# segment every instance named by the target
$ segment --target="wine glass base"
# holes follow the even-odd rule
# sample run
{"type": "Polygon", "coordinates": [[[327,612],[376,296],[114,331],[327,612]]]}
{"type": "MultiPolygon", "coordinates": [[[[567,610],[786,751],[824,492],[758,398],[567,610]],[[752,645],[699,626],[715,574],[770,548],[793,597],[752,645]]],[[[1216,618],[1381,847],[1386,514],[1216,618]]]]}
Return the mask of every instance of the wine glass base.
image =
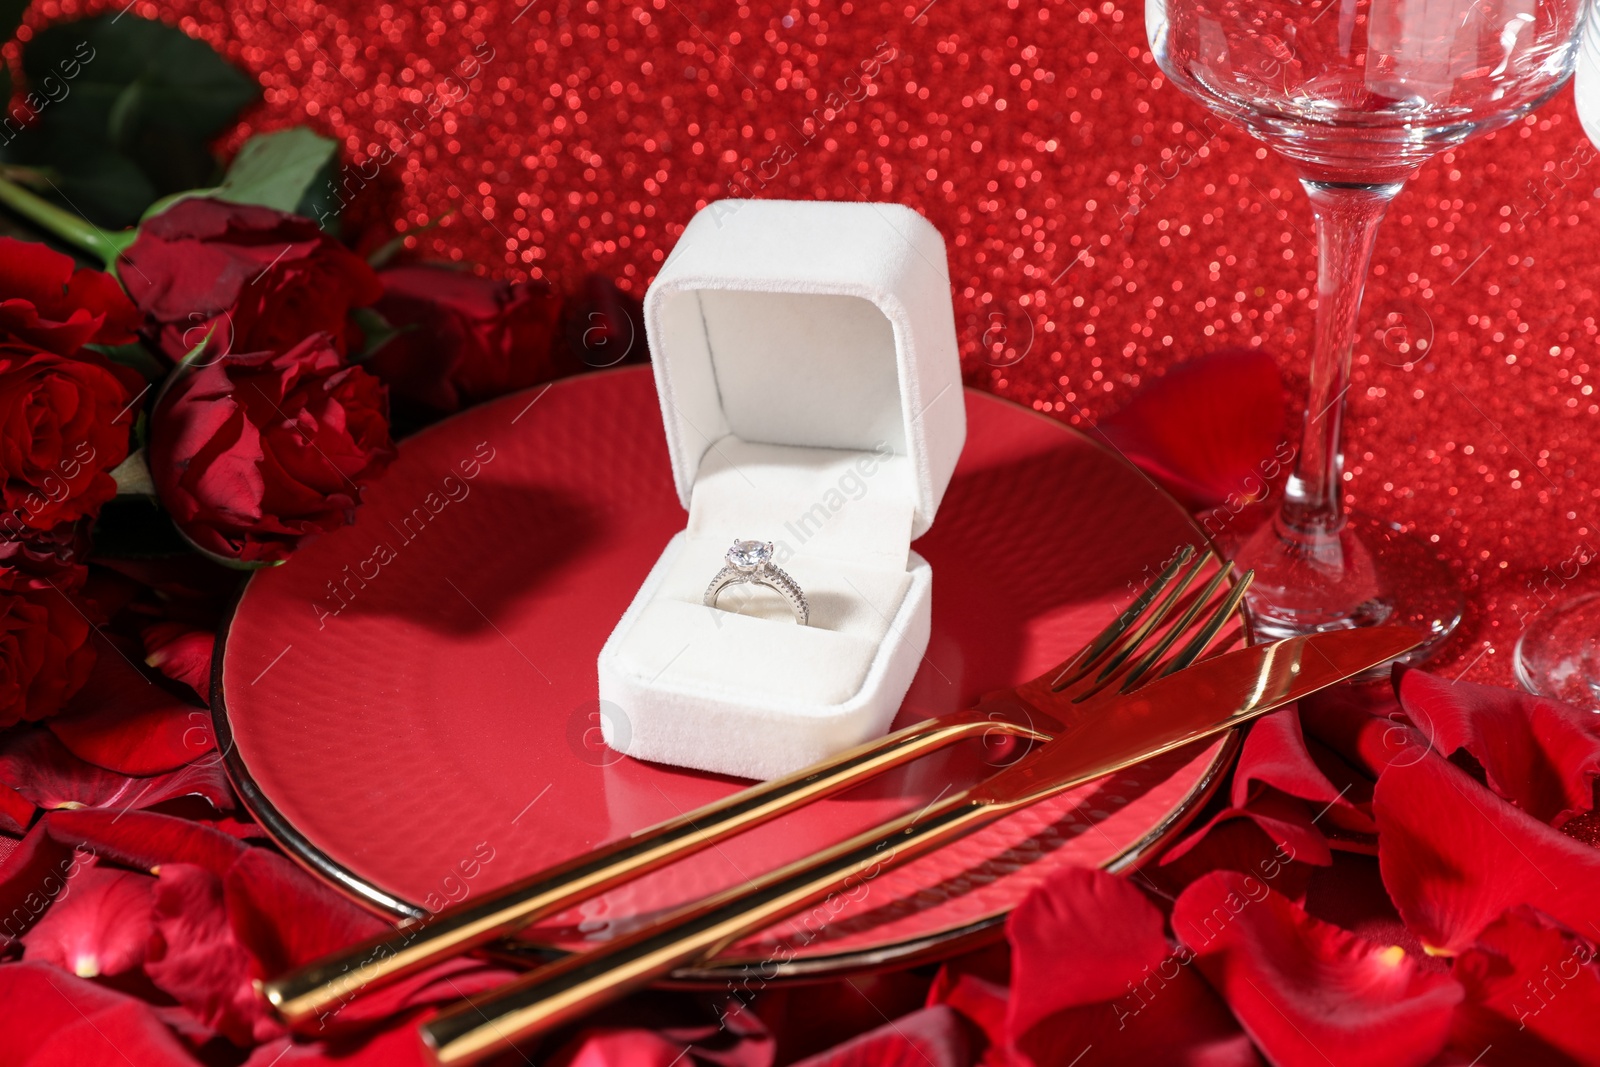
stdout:
{"type": "Polygon", "coordinates": [[[1595,711],[1600,711],[1600,592],[1578,597],[1542,611],[1522,633],[1515,648],[1514,663],[1518,681],[1531,692],[1595,711]]]}
{"type": "MultiPolygon", "coordinates": [[[[1461,621],[1465,597],[1446,567],[1426,542],[1389,522],[1357,512],[1351,514],[1339,535],[1311,541],[1284,533],[1275,520],[1267,523],[1241,546],[1236,559],[1237,567],[1256,571],[1247,601],[1253,634],[1266,640],[1387,623],[1404,623],[1426,636],[1423,643],[1398,661],[1411,664],[1426,660],[1440,649],[1461,621]]],[[[1363,680],[1386,676],[1388,664],[1364,672],[1363,680]]]]}

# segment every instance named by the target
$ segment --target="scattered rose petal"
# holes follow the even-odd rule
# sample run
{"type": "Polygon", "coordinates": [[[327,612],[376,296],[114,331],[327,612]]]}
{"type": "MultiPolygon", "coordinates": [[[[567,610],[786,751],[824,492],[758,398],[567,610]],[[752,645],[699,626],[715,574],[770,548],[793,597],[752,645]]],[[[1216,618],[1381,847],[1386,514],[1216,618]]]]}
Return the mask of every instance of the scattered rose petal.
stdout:
{"type": "Polygon", "coordinates": [[[1147,873],[1174,894],[1211,870],[1232,870],[1260,877],[1285,895],[1299,900],[1315,867],[1332,863],[1332,855],[1325,838],[1317,829],[1305,804],[1270,787],[1258,787],[1257,794],[1245,807],[1227,808],[1167,851],[1147,873]]]}
{"type": "Polygon", "coordinates": [[[1303,733],[1297,708],[1288,708],[1258,720],[1251,727],[1243,747],[1233,783],[1232,796],[1234,807],[1244,808],[1262,785],[1311,803],[1319,819],[1338,814],[1349,829],[1370,833],[1376,831],[1369,814],[1357,807],[1355,801],[1370,801],[1372,779],[1361,777],[1337,755],[1319,744],[1315,753],[1303,733]],[[1337,784],[1330,775],[1330,770],[1339,778],[1337,784]]]}
{"type": "Polygon", "coordinates": [[[1098,870],[1067,869],[1051,876],[1025,899],[1007,923],[1013,950],[1012,994],[1007,1029],[1011,1044],[1039,1067],[1078,1065],[1228,1067],[1259,1064],[1260,1060],[1223,1005],[1188,964],[1186,951],[1173,949],[1164,935],[1161,913],[1128,881],[1098,870]]]}
{"type": "Polygon", "coordinates": [[[1142,385],[1123,408],[1100,420],[1100,429],[1117,447],[1192,510],[1262,498],[1270,482],[1287,468],[1291,451],[1284,442],[1285,390],[1274,357],[1258,349],[1229,349],[1177,363],[1160,376],[1142,385]]]}
{"type": "Polygon", "coordinates": [[[1425,972],[1398,946],[1380,946],[1311,916],[1260,881],[1234,872],[1218,872],[1191,885],[1177,901],[1172,917],[1174,932],[1196,955],[1196,963],[1257,1044],[1277,1067],[1357,1062],[1370,1067],[1421,1067],[1445,1046],[1453,1008],[1463,995],[1460,986],[1447,975],[1425,972]]]}
{"type": "Polygon", "coordinates": [[[71,846],[58,840],[49,833],[47,815],[32,827],[19,843],[0,862],[0,949],[20,937],[42,917],[48,907],[64,890],[69,879],[79,866],[92,861],[92,853],[75,851],[71,846]]]}
{"type": "Polygon", "coordinates": [[[1334,687],[1301,701],[1298,708],[1304,737],[1324,745],[1351,767],[1374,779],[1389,762],[1408,750],[1410,744],[1409,721],[1388,684],[1375,683],[1370,685],[1347,685],[1334,687]]]}
{"type": "Polygon", "coordinates": [[[0,966],[0,1004],[4,1005],[6,1028],[0,1062],[23,1067],[199,1067],[149,1004],[94,982],[79,979],[51,965],[26,961],[0,966]]]}
{"type": "Polygon", "coordinates": [[[121,814],[103,809],[48,812],[37,825],[47,827],[51,837],[68,846],[83,846],[104,860],[143,870],[151,870],[169,863],[187,863],[201,866],[221,876],[249,846],[236,838],[189,820],[152,812],[130,811],[121,814]]]}
{"type": "Polygon", "coordinates": [[[215,632],[195,628],[184,623],[168,621],[146,626],[142,632],[146,653],[145,664],[159,671],[168,678],[190,687],[202,702],[209,704],[212,657],[215,640],[215,632]]]}
{"type": "Polygon", "coordinates": [[[1485,928],[1476,944],[1456,960],[1453,972],[1466,988],[1467,1001],[1458,1013],[1451,1044],[1469,1058],[1491,1048],[1495,1054],[1485,1059],[1491,1065],[1518,1063],[1594,1062],[1596,1056],[1594,1023],[1600,1016],[1600,970],[1593,942],[1562,929],[1530,908],[1518,907],[1485,928]]]}
{"type": "Polygon", "coordinates": [[[1537,819],[1559,827],[1567,817],[1594,809],[1594,782],[1600,771],[1600,731],[1595,724],[1596,715],[1557,701],[1507,689],[1464,682],[1450,682],[1414,669],[1400,675],[1399,698],[1412,722],[1446,758],[1462,748],[1469,752],[1484,770],[1490,788],[1537,819]]]}
{"type": "Polygon", "coordinates": [[[233,809],[232,793],[218,761],[202,759],[165,774],[144,778],[114,773],[79,759],[48,730],[37,728],[14,732],[0,744],[0,779],[32,802],[45,809],[111,808],[120,811],[149,807],[181,796],[200,796],[219,812],[233,809]]]}
{"type": "Polygon", "coordinates": [[[239,940],[259,962],[264,973],[277,974],[389,929],[388,924],[343,897],[284,858],[259,848],[246,849],[224,876],[226,904],[239,940]]]}
{"type": "Polygon", "coordinates": [[[84,863],[70,876],[67,888],[23,938],[27,959],[51,963],[82,978],[117,975],[143,964],[151,931],[151,909],[155,880],[148,875],[84,863]]]}
{"type": "Polygon", "coordinates": [[[1402,918],[1432,951],[1455,955],[1467,949],[1486,926],[1515,904],[1531,904],[1574,929],[1587,930],[1600,919],[1600,852],[1563,834],[1503,800],[1441,756],[1418,745],[1415,763],[1394,762],[1380,777],[1373,804],[1379,827],[1379,859],[1384,883],[1402,918]]]}
{"type": "Polygon", "coordinates": [[[133,668],[123,656],[109,652],[99,657],[87,684],[61,714],[48,721],[49,728],[76,755],[89,762],[127,775],[149,775],[173,770],[215,749],[210,713],[180,699],[133,668]]]}
{"type": "Polygon", "coordinates": [[[20,835],[26,832],[36,810],[36,806],[10,786],[0,783],[0,832],[20,835]]]}
{"type": "Polygon", "coordinates": [[[256,1047],[243,1067],[434,1067],[426,1055],[416,1032],[414,1020],[406,1019],[397,1022],[392,1028],[368,1037],[315,1042],[297,1041],[285,1035],[256,1047]]]}
{"type": "Polygon", "coordinates": [[[975,974],[955,971],[947,964],[939,969],[928,995],[928,1005],[944,1004],[954,1009],[974,1024],[983,1033],[990,1046],[1004,1046],[1006,1042],[1006,1027],[1008,988],[975,974]]]}
{"type": "Polygon", "coordinates": [[[225,910],[223,880],[211,871],[187,863],[163,863],[154,893],[153,922],[155,936],[144,972],[161,990],[174,998],[201,1022],[243,1047],[280,1035],[283,1030],[256,995],[251,980],[263,976],[255,972],[250,955],[236,937],[225,910]]]}
{"type": "Polygon", "coordinates": [[[804,1060],[796,1067],[966,1067],[973,1060],[966,1031],[955,1011],[949,1007],[933,1006],[911,1013],[827,1051],[804,1060]]]}

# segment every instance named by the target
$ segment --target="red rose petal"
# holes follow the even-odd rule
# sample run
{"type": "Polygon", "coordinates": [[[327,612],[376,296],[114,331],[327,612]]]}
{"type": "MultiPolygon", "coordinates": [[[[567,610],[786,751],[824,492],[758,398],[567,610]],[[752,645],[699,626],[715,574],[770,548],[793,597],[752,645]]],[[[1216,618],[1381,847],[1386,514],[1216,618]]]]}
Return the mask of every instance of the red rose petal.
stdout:
{"type": "Polygon", "coordinates": [[[25,833],[32,820],[36,806],[8,785],[0,784],[0,832],[18,834],[25,833]]]}
{"type": "Polygon", "coordinates": [[[1453,973],[1467,989],[1467,1001],[1458,1012],[1451,1045],[1470,1058],[1492,1048],[1493,1055],[1483,1058],[1488,1067],[1515,1063],[1596,1062],[1595,1020],[1600,1017],[1600,968],[1593,943],[1558,927],[1530,908],[1516,908],[1484,929],[1477,944],[1456,960],[1453,973]]]}
{"type": "Polygon", "coordinates": [[[832,1049],[801,1061],[796,1067],[966,1067],[974,1060],[967,1033],[954,1009],[935,1005],[901,1017],[832,1049]]]}
{"type": "Polygon", "coordinates": [[[1354,801],[1370,801],[1371,779],[1361,777],[1347,763],[1319,744],[1315,754],[1303,733],[1298,709],[1289,708],[1265,717],[1253,724],[1242,749],[1232,791],[1234,807],[1246,807],[1254,786],[1265,785],[1314,804],[1319,818],[1337,817],[1346,828],[1366,833],[1376,832],[1369,814],[1359,809],[1354,801]],[[1330,776],[1330,772],[1338,775],[1337,784],[1330,776]]]}
{"type": "Polygon", "coordinates": [[[82,847],[100,858],[146,871],[171,863],[186,863],[201,866],[221,877],[249,847],[238,839],[189,820],[143,811],[116,812],[104,809],[47,812],[37,826],[46,828],[51,837],[69,847],[82,847]]]}
{"type": "Polygon", "coordinates": [[[225,908],[223,880],[207,869],[183,863],[162,863],[152,909],[155,938],[144,971],[156,986],[179,1002],[202,1023],[243,1047],[283,1034],[283,1027],[273,1019],[254,991],[252,980],[260,977],[248,952],[236,937],[225,908]]]}
{"type": "Polygon", "coordinates": [[[131,666],[123,657],[108,650],[98,660],[86,685],[63,713],[51,719],[47,725],[75,755],[91,763],[128,775],[149,775],[174,770],[214,750],[215,742],[210,713],[178,698],[131,666]]]}
{"type": "Polygon", "coordinates": [[[168,678],[190,687],[202,702],[209,704],[212,658],[215,641],[215,631],[196,628],[181,622],[162,622],[144,628],[142,635],[145,644],[147,665],[158,670],[168,678]]]}
{"type": "Polygon", "coordinates": [[[686,1055],[693,1046],[688,1042],[675,1041],[660,1033],[641,1029],[596,1029],[581,1033],[574,1041],[551,1057],[549,1067],[670,1067],[690,1058],[686,1055]]]}
{"type": "Polygon", "coordinates": [[[383,921],[335,892],[284,858],[261,849],[246,849],[223,877],[228,911],[240,943],[247,947],[268,975],[280,973],[389,928],[383,921]]]}
{"type": "Polygon", "coordinates": [[[144,778],[118,774],[83,761],[71,753],[48,729],[37,728],[14,732],[0,744],[0,780],[44,809],[114,808],[120,811],[149,807],[181,796],[201,796],[219,812],[233,809],[232,794],[217,759],[203,759],[165,774],[144,778]]]}
{"type": "Polygon", "coordinates": [[[434,1067],[425,1054],[413,1023],[408,1021],[366,1039],[349,1039],[331,1042],[313,1042],[295,1041],[286,1036],[257,1046],[243,1067],[434,1067]]]}
{"type": "Polygon", "coordinates": [[[1465,951],[1488,924],[1514,905],[1529,903],[1578,931],[1600,921],[1600,852],[1568,837],[1503,800],[1435,752],[1418,747],[1415,763],[1394,762],[1379,778],[1373,805],[1379,828],[1379,862],[1385,886],[1405,922],[1433,950],[1453,954],[1465,951]]]}
{"type": "Polygon", "coordinates": [[[1427,956],[1420,940],[1405,927],[1383,885],[1376,856],[1335,851],[1332,865],[1312,871],[1301,905],[1310,915],[1380,944],[1398,944],[1424,963],[1431,960],[1438,971],[1449,970],[1447,961],[1427,956]]]}
{"type": "Polygon", "coordinates": [[[71,876],[78,867],[91,860],[90,855],[75,853],[72,847],[54,838],[48,831],[46,815],[0,862],[0,948],[20,937],[38,921],[52,902],[61,894],[71,876]]]}
{"type": "Polygon", "coordinates": [[[1447,975],[1426,973],[1398,946],[1380,946],[1312,917],[1258,880],[1232,872],[1217,872],[1191,885],[1178,900],[1173,911],[1173,930],[1195,954],[1196,963],[1258,1045],[1278,1067],[1356,1062],[1371,1067],[1421,1067],[1445,1046],[1453,1008],[1462,998],[1462,988],[1447,975]]]}
{"type": "Polygon", "coordinates": [[[1013,949],[1013,993],[1007,1025],[1013,1034],[1023,1033],[1060,1008],[1108,1001],[1126,994],[1128,984],[1144,977],[1144,968],[1167,955],[1169,948],[1159,911],[1128,881],[1094,869],[1068,869],[1055,874],[1027,897],[1008,920],[1007,930],[1013,949]]]}
{"type": "Polygon", "coordinates": [[[86,863],[78,867],[69,879],[67,888],[23,938],[26,959],[51,963],[83,978],[119,974],[143,964],[151,932],[151,908],[156,880],[147,875],[86,863]]]}
{"type": "Polygon", "coordinates": [[[1414,669],[1402,673],[1398,686],[1400,700],[1413,724],[1446,757],[1464,748],[1481,764],[1490,787],[1540,821],[1559,826],[1571,815],[1594,809],[1594,781],[1600,774],[1600,733],[1594,714],[1556,701],[1498,687],[1447,681],[1414,669]]]}
{"type": "Polygon", "coordinates": [[[1142,386],[1122,409],[1099,421],[1100,430],[1126,455],[1193,510],[1264,497],[1269,482],[1286,470],[1291,451],[1284,443],[1285,390],[1274,358],[1260,350],[1232,349],[1213,353],[1178,364],[1142,386]]]}
{"type": "Polygon", "coordinates": [[[1390,761],[1409,751],[1411,740],[1409,721],[1389,685],[1384,682],[1367,685],[1352,685],[1333,687],[1300,702],[1299,711],[1304,736],[1327,747],[1352,768],[1374,779],[1390,761]]]}
{"type": "Polygon", "coordinates": [[[131,341],[139,319],[138,312],[114,278],[104,272],[77,268],[73,258],[36,243],[0,237],[0,334],[9,333],[27,342],[65,356],[74,356],[85,343],[119,344],[131,341]]]}
{"type": "Polygon", "coordinates": [[[1313,823],[1305,803],[1267,787],[1244,808],[1227,808],[1164,854],[1158,866],[1148,872],[1174,893],[1213,870],[1232,870],[1259,876],[1288,897],[1301,898],[1313,868],[1330,864],[1333,857],[1326,840],[1313,823]]]}
{"type": "Polygon", "coordinates": [[[975,974],[952,971],[947,965],[938,972],[928,994],[928,1006],[945,1005],[957,1011],[982,1031],[991,1046],[1004,1046],[1006,1042],[1006,1022],[1008,998],[1008,987],[985,979],[975,974]]]}
{"type": "Polygon", "coordinates": [[[1052,876],[1025,899],[1006,924],[1013,951],[1012,997],[1006,1026],[1011,1043],[1039,1067],[1055,1067],[1075,1062],[1081,1067],[1096,1065],[1226,1067],[1259,1063],[1259,1058],[1218,999],[1172,949],[1164,935],[1161,913],[1131,883],[1099,870],[1066,870],[1052,876]]]}
{"type": "Polygon", "coordinates": [[[99,984],[79,979],[48,964],[25,961],[0,966],[0,1004],[4,1005],[7,1026],[0,1061],[10,1067],[129,1067],[197,1067],[196,1062],[148,1004],[99,984]]]}

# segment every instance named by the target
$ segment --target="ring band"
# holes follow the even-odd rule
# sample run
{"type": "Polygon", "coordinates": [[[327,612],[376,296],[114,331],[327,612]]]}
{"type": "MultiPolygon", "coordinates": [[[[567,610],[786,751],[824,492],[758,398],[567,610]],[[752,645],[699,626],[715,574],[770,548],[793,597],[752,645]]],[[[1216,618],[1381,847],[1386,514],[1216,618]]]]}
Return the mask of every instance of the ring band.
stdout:
{"type": "Polygon", "coordinates": [[[726,554],[726,564],[717,574],[704,594],[703,603],[709,607],[715,607],[719,595],[727,586],[744,583],[759,584],[775,591],[782,595],[793,611],[798,625],[809,625],[809,603],[804,593],[792,577],[772,562],[774,547],[771,542],[736,540],[726,554]]]}

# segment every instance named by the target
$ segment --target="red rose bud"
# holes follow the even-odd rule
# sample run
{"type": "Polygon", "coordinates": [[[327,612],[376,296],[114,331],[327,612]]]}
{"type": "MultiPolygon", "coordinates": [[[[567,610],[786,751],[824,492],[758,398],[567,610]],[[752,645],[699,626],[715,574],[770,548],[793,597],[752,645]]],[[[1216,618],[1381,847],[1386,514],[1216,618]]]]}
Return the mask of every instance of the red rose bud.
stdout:
{"type": "Polygon", "coordinates": [[[322,232],[312,221],[263,207],[190,197],[146,222],[118,268],[121,279],[152,327],[154,343],[176,361],[211,334],[211,353],[247,353],[290,348],[312,333],[326,332],[339,352],[345,352],[349,310],[374,303],[383,292],[376,275],[365,262],[322,232]]]}
{"type": "Polygon", "coordinates": [[[390,387],[397,398],[436,412],[448,412],[551,379],[556,373],[551,355],[560,315],[560,302],[543,283],[509,283],[436,267],[403,265],[380,273],[384,292],[376,308],[390,325],[401,331],[377,350],[368,364],[390,387]]]}
{"type": "Polygon", "coordinates": [[[304,537],[350,523],[362,489],[393,459],[384,386],[365,370],[351,365],[335,350],[331,336],[318,332],[285,352],[235,353],[182,370],[154,411],[148,462],[158,495],[182,532],[202,550],[223,558],[257,564],[285,559],[304,537]]]}
{"type": "Polygon", "coordinates": [[[31,579],[7,568],[0,568],[0,730],[22,721],[36,721],[55,714],[86,682],[95,660],[95,650],[90,643],[93,630],[81,609],[68,600],[64,585],[56,588],[43,579],[31,579]]]}

